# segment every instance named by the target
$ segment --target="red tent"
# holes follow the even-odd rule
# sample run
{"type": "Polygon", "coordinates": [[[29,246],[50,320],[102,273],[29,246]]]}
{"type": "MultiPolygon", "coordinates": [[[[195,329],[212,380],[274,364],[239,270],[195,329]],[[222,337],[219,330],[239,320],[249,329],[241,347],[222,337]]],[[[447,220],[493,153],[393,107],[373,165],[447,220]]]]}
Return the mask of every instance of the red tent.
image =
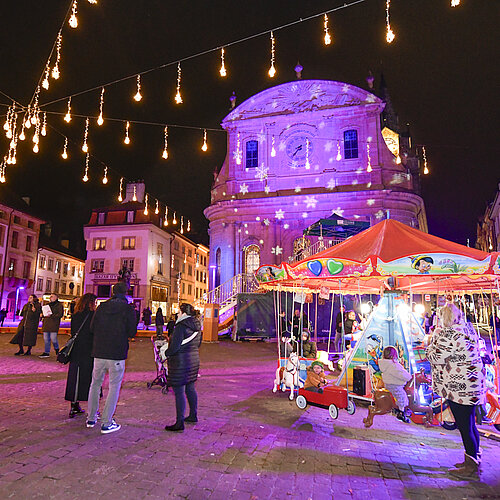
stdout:
{"type": "Polygon", "coordinates": [[[415,293],[478,290],[489,290],[497,285],[500,278],[500,253],[488,253],[452,242],[423,232],[391,219],[387,219],[339,244],[292,265],[284,263],[278,268],[263,265],[257,272],[257,279],[264,284],[288,286],[292,285],[313,288],[324,286],[350,292],[378,292],[382,288],[412,289],[415,293]]]}

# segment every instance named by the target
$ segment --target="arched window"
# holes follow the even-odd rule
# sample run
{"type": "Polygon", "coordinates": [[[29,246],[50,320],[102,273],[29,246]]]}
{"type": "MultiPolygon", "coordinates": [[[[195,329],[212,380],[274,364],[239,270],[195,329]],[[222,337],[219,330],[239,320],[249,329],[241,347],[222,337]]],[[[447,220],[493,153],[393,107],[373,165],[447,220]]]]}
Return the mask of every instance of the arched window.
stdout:
{"type": "Polygon", "coordinates": [[[251,245],[245,248],[245,273],[250,274],[255,272],[260,266],[260,248],[256,245],[251,245]]]}
{"type": "Polygon", "coordinates": [[[357,130],[345,130],[344,133],[344,159],[351,159],[358,158],[358,135],[357,130]]]}
{"type": "Polygon", "coordinates": [[[254,140],[246,141],[246,157],[245,162],[246,168],[258,168],[258,141],[254,140]]]}

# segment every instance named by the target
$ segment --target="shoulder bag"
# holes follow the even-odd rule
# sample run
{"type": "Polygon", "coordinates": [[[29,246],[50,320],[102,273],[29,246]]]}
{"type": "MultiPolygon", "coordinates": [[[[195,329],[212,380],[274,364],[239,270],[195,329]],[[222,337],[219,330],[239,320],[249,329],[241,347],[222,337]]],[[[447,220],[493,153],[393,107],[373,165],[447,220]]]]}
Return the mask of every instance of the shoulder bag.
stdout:
{"type": "Polygon", "coordinates": [[[57,361],[63,364],[67,364],[70,360],[70,356],[74,346],[74,344],[80,331],[81,331],[84,325],[91,314],[90,311],[83,321],[76,333],[69,339],[65,345],[59,352],[57,356],[57,361]]]}

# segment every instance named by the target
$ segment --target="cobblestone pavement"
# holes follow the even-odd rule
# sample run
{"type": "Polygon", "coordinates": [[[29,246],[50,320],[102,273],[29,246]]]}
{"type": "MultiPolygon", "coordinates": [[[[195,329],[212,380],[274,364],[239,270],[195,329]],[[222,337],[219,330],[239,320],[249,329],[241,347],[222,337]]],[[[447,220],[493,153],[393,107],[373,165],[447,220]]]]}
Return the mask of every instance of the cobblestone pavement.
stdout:
{"type": "MultiPolygon", "coordinates": [[[[448,468],[463,457],[458,433],[401,423],[391,416],[376,417],[373,428],[364,429],[362,420],[368,410],[360,406],[353,417],[341,410],[338,420],[332,421],[326,410],[309,406],[303,412],[282,393],[273,394],[271,390],[275,367],[275,345],[264,343],[234,343],[227,341],[202,346],[202,368],[198,386],[200,423],[187,427],[183,433],[166,433],[163,428],[174,421],[175,409],[173,393],[162,394],[158,386],[148,390],[145,384],[156,375],[150,340],[144,337],[132,344],[116,418],[123,428],[114,434],[101,435],[98,428],[85,429],[83,417],[67,419],[68,405],[63,399],[66,367],[56,363],[53,353],[49,359],[14,357],[15,346],[8,345],[9,335],[0,336],[0,498],[51,498],[164,499],[169,498],[208,499],[340,499],[429,498],[452,499],[500,498],[500,442],[483,439],[484,456],[480,482],[456,481],[447,476],[448,468]]],[[[34,353],[42,351],[41,338],[34,353]]]]}

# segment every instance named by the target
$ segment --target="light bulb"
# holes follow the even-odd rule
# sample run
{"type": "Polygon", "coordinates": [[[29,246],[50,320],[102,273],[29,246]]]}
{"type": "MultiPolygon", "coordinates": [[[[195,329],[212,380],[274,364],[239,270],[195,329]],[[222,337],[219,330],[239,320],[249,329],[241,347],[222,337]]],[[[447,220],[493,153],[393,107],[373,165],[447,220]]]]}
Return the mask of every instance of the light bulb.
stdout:
{"type": "Polygon", "coordinates": [[[220,70],[219,72],[221,77],[223,77],[227,76],[227,74],[224,62],[224,48],[221,48],[221,65],[220,70]]]}
{"type": "Polygon", "coordinates": [[[204,133],[204,135],[203,144],[201,148],[202,151],[205,152],[208,150],[207,141],[207,132],[205,128],[204,133]]]}
{"type": "Polygon", "coordinates": [[[136,185],[134,185],[133,188],[133,197],[132,199],[135,203],[137,200],[136,189],[136,185]]]}
{"type": "Polygon", "coordinates": [[[328,16],[326,13],[324,16],[324,41],[325,45],[330,45],[331,43],[331,37],[329,32],[328,21],[328,16]]]}
{"type": "Polygon", "coordinates": [[[177,73],[177,85],[176,89],[175,102],[176,104],[180,104],[183,102],[180,91],[181,79],[181,66],[180,62],[178,62],[177,73]]]}
{"type": "Polygon", "coordinates": [[[138,74],[137,77],[137,84],[136,82],[137,87],[137,91],[133,98],[134,98],[135,101],[138,102],[142,100],[142,96],[140,91],[141,87],[141,83],[140,74],[138,74]]]}
{"type": "Polygon", "coordinates": [[[22,142],[23,141],[25,140],[25,136],[24,129],[23,127],[19,136],[19,138],[22,142]]]}
{"type": "Polygon", "coordinates": [[[104,174],[103,177],[102,182],[105,186],[108,182],[107,173],[108,167],[107,169],[107,165],[104,170],[104,174]]]}
{"type": "Polygon", "coordinates": [[[273,32],[272,30],[270,34],[271,46],[271,64],[270,68],[268,72],[269,76],[272,78],[275,76],[276,72],[275,65],[274,67],[275,57],[275,41],[273,32]]]}
{"type": "Polygon", "coordinates": [[[71,120],[71,116],[69,112],[68,111],[64,118],[64,119],[68,124],[71,120]]]}
{"type": "Polygon", "coordinates": [[[175,96],[175,100],[176,104],[180,104],[184,102],[183,101],[179,90],[177,90],[177,92],[175,96]]]}
{"type": "Polygon", "coordinates": [[[83,179],[82,177],[83,182],[87,182],[89,179],[87,174],[85,172],[83,179]]]}
{"type": "Polygon", "coordinates": [[[78,24],[78,21],[76,16],[77,12],[77,0],[74,0],[72,7],[72,13],[70,17],[68,22],[71,28],[77,28],[78,24]]]}
{"type": "Polygon", "coordinates": [[[63,151],[63,153],[61,155],[63,159],[67,159],[68,157],[68,155],[66,151],[63,151]]]}
{"type": "Polygon", "coordinates": [[[102,126],[104,122],[102,114],[100,114],[97,120],[97,124],[100,126],[102,126]]]}
{"type": "Polygon", "coordinates": [[[82,146],[82,151],[85,153],[89,152],[88,151],[88,146],[85,142],[82,146]]]}
{"type": "Polygon", "coordinates": [[[56,64],[52,70],[52,78],[55,79],[59,79],[60,75],[59,69],[57,63],[56,64]]]}
{"type": "Polygon", "coordinates": [[[127,135],[124,139],[124,143],[128,145],[129,143],[130,145],[130,139],[127,135]]]}
{"type": "Polygon", "coordinates": [[[35,143],[33,147],[33,151],[34,153],[38,153],[39,151],[39,147],[37,143],[35,143]]]}
{"type": "Polygon", "coordinates": [[[142,96],[140,92],[141,91],[137,91],[138,92],[134,95],[134,99],[137,103],[138,102],[142,100],[142,96]]]}
{"type": "Polygon", "coordinates": [[[162,158],[164,159],[168,159],[168,151],[165,149],[162,154],[162,158]]]}
{"type": "Polygon", "coordinates": [[[126,134],[124,139],[124,143],[127,145],[130,144],[129,130],[130,124],[128,120],[126,123],[126,134]]]}
{"type": "Polygon", "coordinates": [[[269,75],[272,79],[274,77],[276,73],[276,68],[275,70],[274,63],[270,68],[268,72],[269,75]]]}

